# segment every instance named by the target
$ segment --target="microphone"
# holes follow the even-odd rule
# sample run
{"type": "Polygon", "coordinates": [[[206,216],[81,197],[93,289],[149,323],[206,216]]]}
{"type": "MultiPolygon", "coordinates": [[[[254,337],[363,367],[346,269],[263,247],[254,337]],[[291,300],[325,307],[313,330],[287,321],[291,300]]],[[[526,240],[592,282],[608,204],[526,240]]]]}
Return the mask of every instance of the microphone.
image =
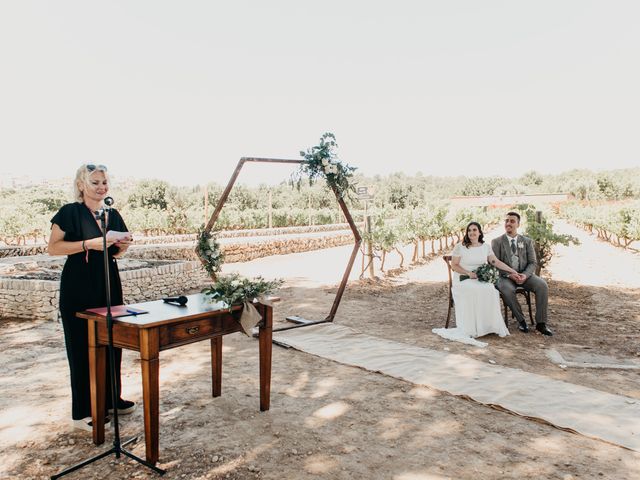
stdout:
{"type": "Polygon", "coordinates": [[[183,306],[187,304],[188,300],[189,299],[185,296],[180,296],[176,297],[168,297],[161,299],[166,303],[178,304],[179,306],[183,306]]]}
{"type": "Polygon", "coordinates": [[[108,196],[104,198],[103,202],[105,206],[102,208],[93,212],[96,219],[100,219],[105,211],[109,211],[114,202],[113,198],[109,196],[108,196]]]}

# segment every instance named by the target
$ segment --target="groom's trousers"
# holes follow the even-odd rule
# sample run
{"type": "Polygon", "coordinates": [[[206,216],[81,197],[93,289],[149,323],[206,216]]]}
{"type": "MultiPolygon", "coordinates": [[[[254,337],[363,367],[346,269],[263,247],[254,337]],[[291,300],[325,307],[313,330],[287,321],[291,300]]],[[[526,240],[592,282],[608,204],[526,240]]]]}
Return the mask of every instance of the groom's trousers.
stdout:
{"type": "MultiPolygon", "coordinates": [[[[535,294],[535,299],[536,311],[535,318],[536,324],[540,324],[547,323],[548,297],[548,287],[546,281],[535,275],[531,275],[521,286],[535,294]]],[[[513,313],[518,322],[526,322],[522,309],[516,297],[516,289],[518,285],[511,279],[504,277],[500,277],[497,283],[497,287],[503,297],[506,304],[513,313]]]]}

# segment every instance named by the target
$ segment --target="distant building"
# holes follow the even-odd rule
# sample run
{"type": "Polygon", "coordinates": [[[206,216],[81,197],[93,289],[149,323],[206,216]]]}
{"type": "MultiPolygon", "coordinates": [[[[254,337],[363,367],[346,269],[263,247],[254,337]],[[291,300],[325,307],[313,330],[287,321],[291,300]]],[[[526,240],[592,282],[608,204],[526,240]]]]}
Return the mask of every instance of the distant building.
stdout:
{"type": "Polygon", "coordinates": [[[491,206],[523,204],[531,204],[535,206],[542,206],[554,203],[564,202],[573,199],[572,195],[568,193],[559,193],[555,194],[528,194],[506,195],[474,196],[457,196],[449,198],[452,206],[464,207],[473,206],[491,206]]]}
{"type": "Polygon", "coordinates": [[[37,186],[50,187],[54,188],[61,187],[67,187],[72,184],[73,179],[71,177],[54,179],[30,175],[12,176],[0,174],[0,188],[9,189],[15,189],[24,187],[37,186]]]}

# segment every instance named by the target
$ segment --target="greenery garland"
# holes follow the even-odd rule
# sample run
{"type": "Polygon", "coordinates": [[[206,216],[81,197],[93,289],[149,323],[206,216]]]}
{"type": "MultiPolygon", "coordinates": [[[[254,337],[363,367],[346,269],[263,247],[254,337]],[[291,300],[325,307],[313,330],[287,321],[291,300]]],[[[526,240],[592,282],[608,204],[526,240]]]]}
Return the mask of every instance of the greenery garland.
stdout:
{"type": "Polygon", "coordinates": [[[211,230],[207,231],[204,225],[201,225],[198,230],[197,239],[197,245],[196,249],[199,256],[203,263],[203,267],[212,278],[216,273],[220,271],[224,259],[224,255],[217,240],[216,235],[211,230]]]}
{"type": "Polygon", "coordinates": [[[291,184],[296,186],[300,189],[303,178],[308,178],[309,185],[313,185],[318,178],[324,177],[327,184],[330,188],[335,188],[341,198],[348,196],[351,192],[355,192],[355,188],[351,181],[353,174],[356,168],[343,163],[339,160],[335,151],[338,146],[333,133],[325,133],[321,136],[319,145],[311,147],[306,151],[300,151],[300,155],[305,159],[300,166],[299,170],[293,173],[291,179],[291,184]]]}
{"type": "Polygon", "coordinates": [[[219,277],[211,287],[206,288],[201,291],[217,302],[221,301],[230,307],[234,305],[242,304],[246,301],[252,302],[254,299],[271,294],[283,284],[283,280],[279,279],[268,281],[259,276],[252,279],[241,277],[239,274],[235,273],[219,277]]]}

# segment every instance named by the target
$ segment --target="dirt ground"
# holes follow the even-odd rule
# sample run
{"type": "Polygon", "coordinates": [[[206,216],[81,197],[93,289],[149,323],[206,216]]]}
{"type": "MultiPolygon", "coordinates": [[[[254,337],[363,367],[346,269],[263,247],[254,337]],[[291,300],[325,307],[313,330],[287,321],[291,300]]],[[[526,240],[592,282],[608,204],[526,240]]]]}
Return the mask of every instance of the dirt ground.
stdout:
{"type": "MultiPolygon", "coordinates": [[[[259,413],[257,341],[239,334],[225,336],[222,397],[211,398],[208,341],[161,353],[160,466],[169,470],[164,478],[177,479],[389,479],[402,480],[527,478],[532,479],[640,479],[640,453],[490,408],[466,399],[274,345],[271,402],[271,411],[259,413]]],[[[510,337],[487,336],[488,348],[478,348],[445,340],[431,333],[431,328],[443,326],[447,306],[444,262],[436,258],[381,280],[358,280],[355,270],[334,321],[372,335],[427,348],[442,349],[640,400],[640,370],[562,368],[548,361],[546,349],[577,344],[590,351],[623,359],[640,359],[640,256],[603,243],[562,222],[557,227],[582,239],[579,247],[559,247],[546,275],[550,288],[550,325],[556,334],[551,339],[534,333],[523,334],[512,328],[510,337]]],[[[69,426],[70,402],[67,366],[61,328],[56,322],[0,321],[0,478],[44,478],[107,447],[94,447],[89,433],[75,431],[69,426]]],[[[230,264],[224,269],[287,279],[273,316],[278,323],[291,313],[318,320],[328,314],[350,247],[329,250],[262,259],[244,264],[230,264]]],[[[110,456],[65,478],[156,478],[155,474],[129,460],[110,456]]],[[[140,365],[135,353],[125,352],[123,360],[124,397],[141,402],[140,365]]],[[[141,440],[131,448],[136,455],[144,456],[142,409],[121,419],[122,437],[141,435],[141,440]]]]}

